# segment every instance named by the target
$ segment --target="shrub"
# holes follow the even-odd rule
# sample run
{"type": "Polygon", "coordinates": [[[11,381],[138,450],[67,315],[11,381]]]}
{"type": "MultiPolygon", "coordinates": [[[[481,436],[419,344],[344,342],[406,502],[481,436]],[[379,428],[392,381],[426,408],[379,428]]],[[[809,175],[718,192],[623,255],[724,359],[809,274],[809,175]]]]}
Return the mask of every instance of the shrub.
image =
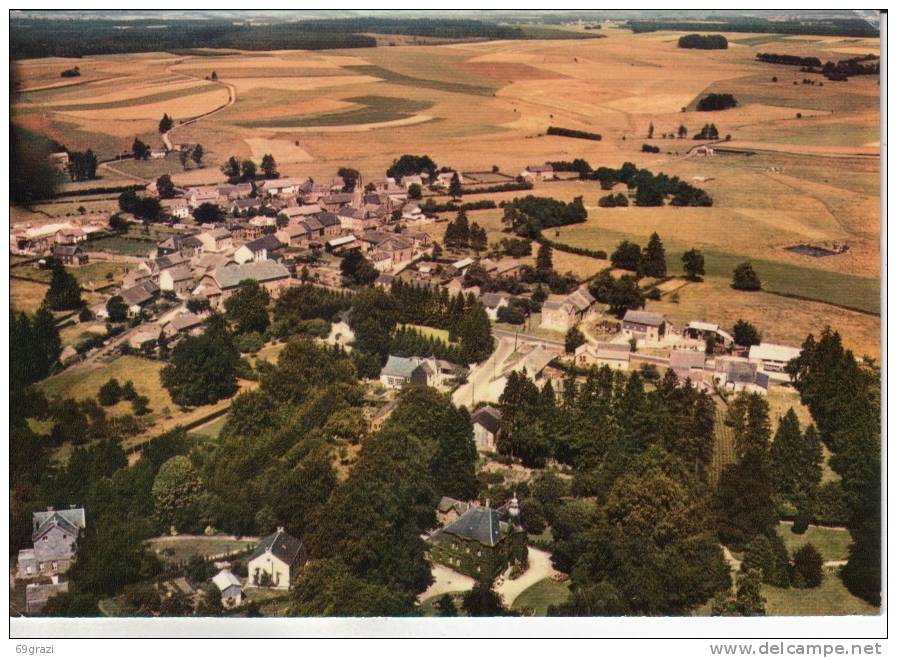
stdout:
{"type": "Polygon", "coordinates": [[[789,556],[783,541],[776,533],[771,535],[757,535],[746,545],[742,570],[758,569],[762,574],[762,581],[778,587],[788,587],[790,582],[789,565],[789,556]]]}
{"type": "Polygon", "coordinates": [[[739,104],[732,94],[721,94],[711,93],[700,100],[697,105],[697,111],[719,111],[735,107],[739,104]]]}
{"type": "Polygon", "coordinates": [[[723,35],[715,34],[711,35],[689,34],[679,38],[678,43],[678,48],[693,49],[703,49],[707,50],[718,49],[728,49],[728,41],[723,35]]]}
{"type": "Polygon", "coordinates": [[[757,291],[761,289],[761,281],[749,262],[745,262],[737,266],[733,272],[732,288],[745,291],[757,291]]]}
{"type": "Polygon", "coordinates": [[[550,125],[546,132],[549,135],[577,138],[597,141],[601,141],[602,138],[600,134],[584,131],[551,126],[550,125]]]}
{"type": "Polygon", "coordinates": [[[119,384],[115,378],[111,378],[101,386],[98,392],[98,401],[104,406],[111,406],[116,404],[121,398],[122,394],[122,390],[119,384]]]}
{"type": "Polygon", "coordinates": [[[235,337],[235,344],[241,353],[256,353],[265,345],[261,335],[257,332],[246,332],[235,337]]]}
{"type": "Polygon", "coordinates": [[[794,554],[793,568],[791,582],[792,586],[800,588],[812,588],[820,585],[823,577],[823,558],[817,549],[812,544],[807,543],[794,554]]]}

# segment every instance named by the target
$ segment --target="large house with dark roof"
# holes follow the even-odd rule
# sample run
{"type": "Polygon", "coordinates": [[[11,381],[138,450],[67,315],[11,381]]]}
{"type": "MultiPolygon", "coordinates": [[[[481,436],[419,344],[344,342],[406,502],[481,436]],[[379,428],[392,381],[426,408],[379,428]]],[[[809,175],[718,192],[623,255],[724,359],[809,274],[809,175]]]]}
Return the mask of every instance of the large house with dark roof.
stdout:
{"type": "Polygon", "coordinates": [[[271,587],[277,589],[289,589],[291,583],[300,568],[307,560],[307,551],[302,541],[286,533],[282,527],[278,527],[276,532],[261,539],[249,557],[248,564],[249,585],[254,586],[271,587]]]}
{"type": "Polygon", "coordinates": [[[515,496],[505,511],[493,508],[487,502],[486,506],[471,504],[463,514],[443,528],[437,530],[428,537],[430,559],[475,579],[490,581],[502,573],[511,565],[516,563],[524,566],[527,562],[527,534],[519,523],[519,510],[515,496]]]}
{"type": "Polygon", "coordinates": [[[217,308],[231,295],[236,291],[240,283],[245,280],[253,280],[258,282],[260,286],[268,290],[269,294],[276,298],[283,287],[289,285],[290,275],[289,271],[282,265],[273,261],[266,260],[258,262],[250,262],[240,265],[231,265],[217,268],[204,276],[194,293],[204,296],[209,300],[212,307],[217,308]]]}
{"type": "Polygon", "coordinates": [[[18,577],[25,577],[41,575],[55,575],[65,572],[74,560],[80,531],[86,527],[85,513],[83,508],[73,508],[58,510],[51,507],[45,511],[33,513],[33,529],[32,536],[33,548],[20,550],[18,556],[18,577]]]}

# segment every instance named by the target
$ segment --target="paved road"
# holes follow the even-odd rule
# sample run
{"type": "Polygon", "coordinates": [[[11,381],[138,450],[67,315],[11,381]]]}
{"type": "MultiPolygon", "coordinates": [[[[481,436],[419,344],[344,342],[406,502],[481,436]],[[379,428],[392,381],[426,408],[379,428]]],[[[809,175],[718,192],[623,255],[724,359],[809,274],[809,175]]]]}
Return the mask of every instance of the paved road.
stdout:
{"type": "Polygon", "coordinates": [[[500,335],[496,335],[497,341],[497,346],[490,358],[472,369],[468,377],[467,383],[459,387],[453,395],[453,401],[457,406],[464,405],[471,409],[479,401],[497,401],[497,397],[490,392],[490,382],[502,364],[513,351],[514,347],[513,334],[510,339],[500,335]]]}

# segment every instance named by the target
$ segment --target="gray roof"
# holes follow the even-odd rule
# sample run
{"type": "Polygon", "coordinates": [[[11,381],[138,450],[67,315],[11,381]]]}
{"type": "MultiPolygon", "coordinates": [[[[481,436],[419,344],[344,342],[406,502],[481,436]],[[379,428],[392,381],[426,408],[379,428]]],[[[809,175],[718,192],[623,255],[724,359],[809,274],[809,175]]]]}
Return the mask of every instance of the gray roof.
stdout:
{"type": "Polygon", "coordinates": [[[338,216],[332,213],[326,212],[318,214],[317,218],[321,225],[326,227],[327,226],[341,225],[341,223],[338,216]]]}
{"type": "Polygon", "coordinates": [[[182,264],[166,270],[174,282],[184,281],[193,279],[193,275],[190,269],[186,265],[182,264]]]}
{"type": "Polygon", "coordinates": [[[470,504],[447,496],[443,496],[440,500],[437,506],[437,511],[441,513],[445,513],[453,509],[460,514],[467,510],[470,504]]]}
{"type": "Polygon", "coordinates": [[[55,256],[74,256],[78,254],[80,250],[80,247],[76,245],[55,245],[52,249],[52,254],[55,256]]]}
{"type": "Polygon", "coordinates": [[[121,291],[120,295],[128,306],[139,306],[148,302],[159,292],[158,286],[148,279],[144,279],[132,287],[121,291]]]}
{"type": "Polygon", "coordinates": [[[212,581],[218,588],[222,592],[233,586],[242,587],[241,581],[228,569],[223,569],[211,579],[212,581]]]}
{"type": "Polygon", "coordinates": [[[170,324],[178,331],[183,331],[198,326],[202,323],[202,319],[192,313],[189,313],[180,315],[171,320],[170,324]]]}
{"type": "Polygon", "coordinates": [[[301,556],[304,552],[304,547],[302,541],[290,535],[280,528],[274,533],[261,539],[252,553],[249,558],[250,561],[264,554],[269,551],[276,557],[288,565],[294,564],[301,556]]]}
{"type": "Polygon", "coordinates": [[[244,246],[255,254],[263,250],[270,251],[274,251],[280,249],[282,246],[281,242],[272,234],[267,234],[257,239],[247,242],[244,246]]]}
{"type": "Polygon", "coordinates": [[[476,410],[471,416],[472,423],[480,425],[493,434],[497,433],[500,427],[502,415],[500,411],[491,405],[487,405],[476,410]]]}
{"type": "Polygon", "coordinates": [[[477,541],[487,546],[495,546],[500,539],[502,526],[500,513],[489,507],[471,506],[465,513],[444,529],[446,533],[477,541]]]}
{"type": "Polygon", "coordinates": [[[415,369],[420,365],[421,361],[420,357],[409,357],[409,358],[390,355],[386,364],[381,371],[381,375],[396,377],[406,378],[410,379],[415,369]]]}
{"type": "Polygon", "coordinates": [[[664,322],[664,317],[660,314],[644,311],[631,309],[626,311],[623,321],[632,323],[660,327],[664,322]]]}
{"type": "Polygon", "coordinates": [[[496,308],[500,305],[502,301],[506,299],[504,296],[497,293],[486,293],[481,296],[480,300],[486,308],[496,308]]]}
{"type": "Polygon", "coordinates": [[[78,530],[86,526],[85,512],[83,508],[72,508],[60,510],[49,509],[46,511],[34,512],[32,516],[33,528],[33,532],[35,536],[40,534],[48,527],[55,524],[61,525],[65,527],[74,528],[75,534],[77,534],[78,530]]]}
{"type": "Polygon", "coordinates": [[[290,276],[289,271],[282,265],[273,261],[268,260],[259,262],[251,262],[240,265],[233,265],[216,268],[211,274],[220,288],[225,289],[236,287],[241,282],[248,279],[262,282],[286,278],[290,276]]]}
{"type": "Polygon", "coordinates": [[[670,367],[675,370],[687,370],[693,368],[703,368],[705,363],[705,356],[704,352],[693,350],[673,350],[670,355],[670,367]]]}

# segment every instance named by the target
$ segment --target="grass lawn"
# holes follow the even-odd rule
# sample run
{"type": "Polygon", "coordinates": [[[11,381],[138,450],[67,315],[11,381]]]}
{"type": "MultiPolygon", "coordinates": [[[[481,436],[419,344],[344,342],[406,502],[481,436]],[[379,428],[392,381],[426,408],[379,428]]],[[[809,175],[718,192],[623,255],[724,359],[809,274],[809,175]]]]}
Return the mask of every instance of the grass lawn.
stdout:
{"type": "Polygon", "coordinates": [[[515,610],[532,609],[534,616],[546,616],[549,605],[557,605],[567,600],[570,595],[569,583],[567,581],[561,582],[556,582],[549,577],[536,583],[525,590],[516,598],[511,607],[515,610]]]}
{"type": "Polygon", "coordinates": [[[85,243],[84,248],[89,251],[97,251],[120,255],[140,257],[147,257],[151,250],[155,248],[156,241],[140,239],[131,239],[120,236],[108,236],[85,243]]]}
{"type": "Polygon", "coordinates": [[[792,554],[806,543],[811,543],[818,549],[825,561],[846,560],[848,556],[848,548],[851,542],[850,533],[843,529],[817,526],[810,526],[803,535],[794,534],[791,530],[791,524],[780,523],[777,529],[778,533],[783,539],[788,550],[792,554]]]}
{"type": "Polygon", "coordinates": [[[41,304],[48,288],[45,284],[15,279],[10,279],[10,300],[11,306],[17,310],[33,314],[37,311],[41,304]]]}
{"type": "Polygon", "coordinates": [[[218,437],[227,420],[227,414],[225,414],[206,424],[193,429],[190,433],[199,435],[205,438],[209,438],[214,439],[218,437]]]}
{"type": "MultiPolygon", "coordinates": [[[[171,175],[181,173],[185,170],[180,163],[179,157],[173,153],[169,153],[165,158],[151,158],[147,160],[123,160],[110,163],[114,168],[121,171],[135,176],[154,180],[160,176],[167,174],[171,175]]],[[[191,169],[196,167],[191,159],[187,164],[191,169]]]]}
{"type": "Polygon", "coordinates": [[[879,609],[854,596],[846,589],[835,570],[826,568],[823,582],[819,587],[810,589],[799,589],[795,588],[783,589],[766,585],[762,585],[762,594],[766,599],[766,612],[768,616],[822,616],[851,615],[875,615],[880,613],[879,609]]]}
{"type": "MultiPolygon", "coordinates": [[[[120,280],[124,273],[135,266],[127,263],[103,261],[105,262],[93,262],[80,267],[71,267],[66,270],[73,275],[82,287],[87,290],[94,290],[108,285],[113,282],[120,280]]],[[[16,268],[16,273],[44,283],[49,283],[52,276],[52,271],[48,269],[38,269],[27,265],[16,268]]]]}
{"type": "Polygon", "coordinates": [[[494,323],[495,327],[503,330],[543,338],[563,341],[565,337],[565,333],[541,327],[541,313],[533,313],[525,323],[520,325],[516,325],[498,322],[494,323]]]}
{"type": "Polygon", "coordinates": [[[416,330],[426,337],[435,338],[447,344],[451,344],[449,340],[449,331],[444,329],[440,329],[423,325],[409,324],[405,324],[403,325],[399,325],[399,328],[407,328],[416,330]]]}
{"type": "Polygon", "coordinates": [[[195,555],[206,557],[218,555],[239,553],[254,547],[257,539],[252,537],[238,539],[222,536],[205,536],[185,535],[183,536],[164,536],[151,539],[146,542],[149,549],[157,554],[163,562],[179,562],[184,561],[195,555]],[[163,549],[173,549],[173,554],[164,553],[163,549]]]}

